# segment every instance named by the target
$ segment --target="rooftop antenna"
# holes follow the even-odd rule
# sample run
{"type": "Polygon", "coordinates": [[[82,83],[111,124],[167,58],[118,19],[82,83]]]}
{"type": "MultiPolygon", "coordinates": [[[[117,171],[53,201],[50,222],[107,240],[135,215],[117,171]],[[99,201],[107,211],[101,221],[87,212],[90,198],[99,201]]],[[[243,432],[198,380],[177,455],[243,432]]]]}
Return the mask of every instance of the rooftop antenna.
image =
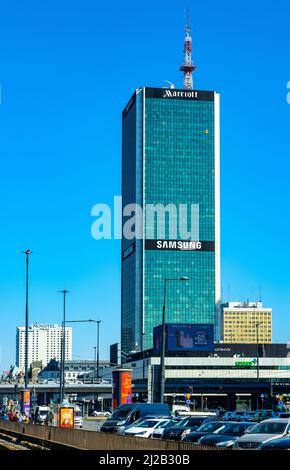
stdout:
{"type": "Polygon", "coordinates": [[[164,80],[162,81],[169,84],[171,89],[174,89],[175,87],[173,83],[168,80],[164,80]]]}
{"type": "Polygon", "coordinates": [[[180,67],[180,71],[184,72],[184,78],[183,82],[184,84],[184,88],[189,90],[193,89],[193,81],[192,74],[196,69],[196,65],[192,61],[191,53],[192,51],[192,39],[190,34],[191,30],[189,22],[189,12],[186,8],[186,19],[185,32],[186,34],[184,42],[184,64],[180,67]]]}

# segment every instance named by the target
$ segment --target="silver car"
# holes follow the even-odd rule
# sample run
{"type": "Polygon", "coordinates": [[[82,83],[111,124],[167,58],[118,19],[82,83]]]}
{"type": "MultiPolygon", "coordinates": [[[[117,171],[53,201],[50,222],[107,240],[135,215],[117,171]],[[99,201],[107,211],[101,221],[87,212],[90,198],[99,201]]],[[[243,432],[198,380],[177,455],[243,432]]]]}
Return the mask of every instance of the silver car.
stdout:
{"type": "Polygon", "coordinates": [[[272,439],[280,438],[286,436],[290,434],[290,419],[275,418],[277,419],[268,419],[260,422],[255,425],[245,432],[245,434],[237,439],[232,447],[237,450],[247,450],[258,449],[262,444],[271,440],[272,439]]]}

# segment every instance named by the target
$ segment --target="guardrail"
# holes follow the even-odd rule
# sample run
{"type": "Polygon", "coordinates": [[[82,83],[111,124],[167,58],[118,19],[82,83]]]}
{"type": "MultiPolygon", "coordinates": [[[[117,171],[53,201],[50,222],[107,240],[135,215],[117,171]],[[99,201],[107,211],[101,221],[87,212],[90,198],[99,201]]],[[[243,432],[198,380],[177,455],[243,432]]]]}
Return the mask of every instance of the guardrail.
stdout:
{"type": "Polygon", "coordinates": [[[0,421],[0,432],[8,434],[28,442],[32,442],[51,449],[67,449],[90,450],[142,450],[146,451],[155,450],[177,450],[181,451],[190,450],[222,450],[202,445],[194,445],[188,442],[164,440],[146,438],[121,436],[115,434],[74,429],[65,429],[49,426],[44,426],[33,424],[27,424],[12,422],[0,421]]]}

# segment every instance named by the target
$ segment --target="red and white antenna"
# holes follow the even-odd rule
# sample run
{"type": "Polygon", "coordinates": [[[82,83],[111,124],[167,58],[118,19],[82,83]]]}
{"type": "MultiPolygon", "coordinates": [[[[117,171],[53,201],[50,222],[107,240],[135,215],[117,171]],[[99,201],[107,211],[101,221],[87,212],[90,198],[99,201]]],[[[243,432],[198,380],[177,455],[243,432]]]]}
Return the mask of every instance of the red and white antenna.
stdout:
{"type": "Polygon", "coordinates": [[[186,21],[185,30],[186,34],[184,42],[184,64],[180,67],[180,71],[184,72],[184,88],[187,89],[193,89],[193,81],[192,72],[196,71],[196,66],[192,61],[191,53],[192,51],[192,39],[190,34],[191,30],[189,23],[189,13],[187,9],[186,14],[186,21]]]}

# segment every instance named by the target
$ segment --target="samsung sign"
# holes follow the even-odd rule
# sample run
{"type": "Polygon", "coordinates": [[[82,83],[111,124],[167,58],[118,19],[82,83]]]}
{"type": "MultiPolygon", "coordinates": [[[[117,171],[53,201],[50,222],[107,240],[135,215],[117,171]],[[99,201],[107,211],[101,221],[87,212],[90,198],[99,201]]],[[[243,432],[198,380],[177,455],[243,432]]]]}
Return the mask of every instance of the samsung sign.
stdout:
{"type": "Polygon", "coordinates": [[[145,250],[160,250],[194,251],[215,251],[215,241],[194,241],[188,240],[190,241],[176,240],[159,240],[145,239],[145,250]]]}

